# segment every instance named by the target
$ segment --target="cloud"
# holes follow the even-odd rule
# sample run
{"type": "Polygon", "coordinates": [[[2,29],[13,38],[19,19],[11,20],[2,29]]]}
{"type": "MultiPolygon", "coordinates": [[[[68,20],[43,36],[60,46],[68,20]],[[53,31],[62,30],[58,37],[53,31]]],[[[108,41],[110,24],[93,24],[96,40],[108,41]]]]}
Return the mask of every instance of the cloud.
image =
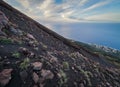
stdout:
{"type": "Polygon", "coordinates": [[[79,4],[81,6],[88,2],[90,0],[81,0],[79,4]]]}
{"type": "Polygon", "coordinates": [[[115,22],[119,22],[120,20],[120,14],[118,13],[108,13],[104,14],[99,14],[91,16],[86,17],[86,20],[95,21],[105,21],[108,22],[106,21],[112,22],[110,21],[115,22]]]}
{"type": "MultiPolygon", "coordinates": [[[[98,12],[94,9],[99,8],[106,5],[111,4],[111,1],[113,0],[99,0],[95,2],[93,1],[95,0],[62,0],[62,2],[58,4],[57,4],[55,0],[15,0],[14,2],[20,3],[18,4],[21,6],[16,6],[16,8],[20,10],[29,16],[33,18],[38,21],[42,21],[43,20],[47,21],[60,22],[79,22],[84,21],[82,22],[90,21],[93,17],[95,22],[96,21],[101,20],[100,18],[105,17],[106,17],[105,14],[108,15],[107,13],[106,13],[102,15],[103,14],[100,15],[95,13],[98,12]],[[87,6],[87,4],[91,3],[92,2],[93,4],[87,6]],[[91,14],[93,15],[88,15],[91,14]],[[94,12],[95,14],[93,14],[94,12]],[[97,18],[98,16],[99,18],[97,18]]],[[[110,21],[117,21],[119,20],[113,17],[112,16],[110,21]]],[[[11,5],[13,1],[11,0],[6,0],[5,1],[10,3],[10,1],[11,1],[11,5]]],[[[102,9],[99,11],[102,13],[102,9]]],[[[115,16],[119,17],[118,15],[115,16]]],[[[108,16],[107,18],[109,18],[108,16]]],[[[106,18],[105,20],[107,20],[106,18]]],[[[104,22],[104,19],[103,20],[104,22]]]]}
{"type": "Polygon", "coordinates": [[[93,9],[95,9],[102,6],[107,4],[111,2],[111,0],[107,1],[109,0],[104,0],[106,1],[102,1],[98,3],[94,4],[91,6],[85,9],[84,8],[82,12],[87,12],[93,9]]]}
{"type": "Polygon", "coordinates": [[[26,0],[21,0],[17,1],[25,8],[28,8],[29,6],[29,2],[26,0]]]}

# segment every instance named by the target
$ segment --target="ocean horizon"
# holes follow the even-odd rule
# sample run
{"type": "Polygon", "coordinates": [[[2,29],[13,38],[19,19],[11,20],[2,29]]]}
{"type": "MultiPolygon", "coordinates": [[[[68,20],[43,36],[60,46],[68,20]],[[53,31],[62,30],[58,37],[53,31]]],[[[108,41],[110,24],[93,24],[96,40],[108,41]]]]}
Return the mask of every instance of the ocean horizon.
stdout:
{"type": "Polygon", "coordinates": [[[52,30],[65,37],[69,39],[71,39],[82,42],[87,43],[96,44],[105,46],[120,50],[120,23],[74,23],[66,24],[63,23],[59,24],[51,24],[52,27],[53,25],[52,30]]]}

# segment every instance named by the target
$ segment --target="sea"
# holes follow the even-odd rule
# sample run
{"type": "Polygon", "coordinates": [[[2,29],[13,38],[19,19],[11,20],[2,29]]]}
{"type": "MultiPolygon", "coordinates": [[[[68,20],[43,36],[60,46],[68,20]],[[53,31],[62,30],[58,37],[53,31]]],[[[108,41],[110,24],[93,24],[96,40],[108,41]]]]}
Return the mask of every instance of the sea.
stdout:
{"type": "Polygon", "coordinates": [[[69,39],[70,39],[86,43],[97,44],[97,45],[101,45],[109,47],[120,50],[120,23],[66,23],[68,24],[64,23],[60,23],[62,24],[51,24],[52,27],[51,28],[52,30],[65,37],[69,39]]]}

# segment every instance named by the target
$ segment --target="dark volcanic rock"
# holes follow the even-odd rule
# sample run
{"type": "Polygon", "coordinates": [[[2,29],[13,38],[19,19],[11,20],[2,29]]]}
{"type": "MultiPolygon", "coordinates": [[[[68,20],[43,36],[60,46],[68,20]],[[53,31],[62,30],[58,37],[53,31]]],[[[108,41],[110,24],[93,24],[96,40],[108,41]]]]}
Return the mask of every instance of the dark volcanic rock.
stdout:
{"type": "Polygon", "coordinates": [[[28,74],[26,70],[22,71],[20,73],[21,80],[25,83],[26,80],[28,76],[28,74]]]}

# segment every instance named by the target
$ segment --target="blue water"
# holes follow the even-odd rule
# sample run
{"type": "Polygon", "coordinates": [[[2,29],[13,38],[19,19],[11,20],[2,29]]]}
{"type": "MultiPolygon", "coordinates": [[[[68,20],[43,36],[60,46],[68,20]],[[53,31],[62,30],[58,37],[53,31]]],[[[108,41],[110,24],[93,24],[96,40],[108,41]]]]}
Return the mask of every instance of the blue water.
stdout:
{"type": "Polygon", "coordinates": [[[67,24],[61,23],[63,24],[55,24],[51,26],[55,27],[52,29],[61,35],[67,38],[83,42],[87,43],[91,43],[95,44],[102,45],[110,47],[117,49],[119,49],[120,51],[120,23],[73,23],[67,24]]]}

